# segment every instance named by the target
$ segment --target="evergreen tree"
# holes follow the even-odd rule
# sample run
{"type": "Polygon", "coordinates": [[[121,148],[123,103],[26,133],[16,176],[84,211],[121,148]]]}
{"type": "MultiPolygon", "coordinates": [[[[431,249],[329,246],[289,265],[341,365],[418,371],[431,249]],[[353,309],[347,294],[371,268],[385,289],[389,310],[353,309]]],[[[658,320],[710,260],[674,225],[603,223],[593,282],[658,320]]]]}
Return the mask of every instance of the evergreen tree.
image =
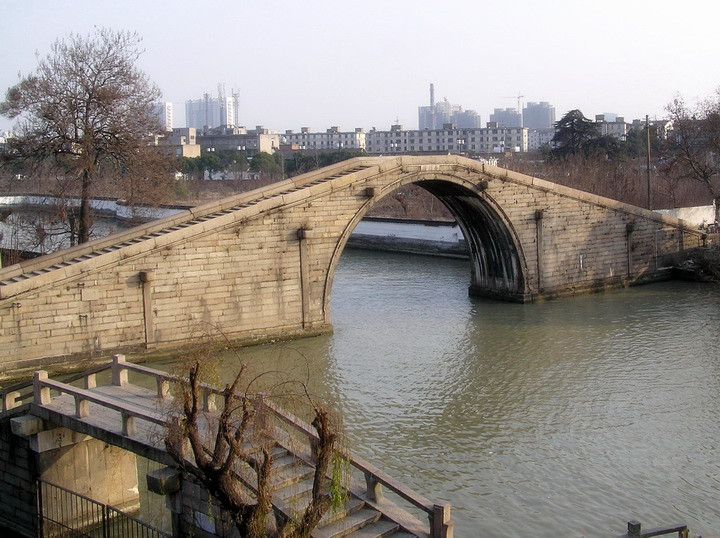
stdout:
{"type": "Polygon", "coordinates": [[[551,152],[551,158],[563,158],[572,155],[579,155],[585,152],[588,142],[599,137],[597,126],[592,120],[585,117],[580,110],[575,109],[566,113],[556,124],[556,131],[552,141],[554,148],[551,152]]]}

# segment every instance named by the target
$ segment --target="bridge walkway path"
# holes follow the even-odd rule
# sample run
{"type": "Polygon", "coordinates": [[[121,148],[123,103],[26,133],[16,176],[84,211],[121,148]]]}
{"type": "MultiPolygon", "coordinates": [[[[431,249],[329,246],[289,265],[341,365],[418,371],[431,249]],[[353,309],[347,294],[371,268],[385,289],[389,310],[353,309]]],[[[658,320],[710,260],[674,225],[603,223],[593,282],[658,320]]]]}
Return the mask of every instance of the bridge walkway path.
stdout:
{"type": "MultiPolygon", "coordinates": [[[[29,413],[52,423],[120,447],[139,455],[172,467],[178,466],[165,449],[166,427],[178,414],[177,406],[173,406],[172,385],[185,381],[178,377],[158,370],[126,362],[123,355],[115,355],[112,363],[102,365],[74,377],[76,381],[82,381],[82,387],[49,379],[45,371],[36,372],[32,386],[33,401],[23,404],[24,397],[19,390],[3,394],[0,414],[25,404],[29,413]],[[112,379],[109,383],[98,384],[99,376],[112,379]],[[134,382],[130,384],[128,374],[132,374],[134,382]]],[[[351,472],[346,488],[346,502],[341,510],[328,512],[312,534],[314,538],[365,537],[453,537],[449,505],[434,504],[367,462],[345,450],[351,472]],[[413,514],[397,505],[397,501],[429,519],[425,524],[413,514]],[[385,497],[383,486],[393,494],[393,501],[385,497]]],[[[312,491],[314,471],[312,445],[318,436],[310,425],[280,409],[266,399],[260,399],[258,404],[266,407],[271,422],[269,431],[272,439],[273,473],[273,509],[284,517],[293,518],[306,505],[312,491]]],[[[219,388],[203,384],[206,420],[213,421],[213,398],[222,392],[219,388]]],[[[235,469],[237,477],[250,492],[254,491],[255,478],[249,468],[238,465],[235,469]]]]}

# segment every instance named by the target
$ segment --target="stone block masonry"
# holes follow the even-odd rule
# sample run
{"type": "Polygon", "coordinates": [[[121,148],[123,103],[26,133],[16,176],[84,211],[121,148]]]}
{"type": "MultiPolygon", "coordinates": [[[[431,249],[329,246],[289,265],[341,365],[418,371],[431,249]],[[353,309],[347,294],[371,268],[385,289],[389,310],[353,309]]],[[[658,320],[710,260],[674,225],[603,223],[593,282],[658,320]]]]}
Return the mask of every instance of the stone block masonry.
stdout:
{"type": "Polygon", "coordinates": [[[17,372],[125,351],[164,348],[184,344],[198,334],[221,331],[230,338],[253,340],[315,334],[331,329],[330,306],[334,270],[353,229],[378,201],[413,182],[432,193],[451,210],[464,232],[471,261],[470,292],[503,299],[522,302],[666,278],[664,256],[702,244],[702,235],[673,218],[456,156],[357,158],[267,187],[206,205],[113,236],[0,270],[0,379],[17,372]]]}
{"type": "Polygon", "coordinates": [[[4,528],[23,536],[35,536],[37,531],[37,512],[36,462],[34,454],[30,448],[28,439],[15,435],[12,430],[10,420],[1,420],[0,425],[0,500],[0,535],[4,528]]]}

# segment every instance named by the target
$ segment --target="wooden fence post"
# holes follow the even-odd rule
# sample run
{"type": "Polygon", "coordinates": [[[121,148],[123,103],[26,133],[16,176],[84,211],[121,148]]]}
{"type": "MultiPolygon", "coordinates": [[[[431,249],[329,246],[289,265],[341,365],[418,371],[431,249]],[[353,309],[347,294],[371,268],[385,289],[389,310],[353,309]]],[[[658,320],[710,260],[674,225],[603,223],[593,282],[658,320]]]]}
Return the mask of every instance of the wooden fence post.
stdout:
{"type": "Polygon", "coordinates": [[[434,538],[453,538],[453,524],[450,519],[450,504],[440,505],[433,505],[433,512],[431,518],[431,536],[434,538]]]}

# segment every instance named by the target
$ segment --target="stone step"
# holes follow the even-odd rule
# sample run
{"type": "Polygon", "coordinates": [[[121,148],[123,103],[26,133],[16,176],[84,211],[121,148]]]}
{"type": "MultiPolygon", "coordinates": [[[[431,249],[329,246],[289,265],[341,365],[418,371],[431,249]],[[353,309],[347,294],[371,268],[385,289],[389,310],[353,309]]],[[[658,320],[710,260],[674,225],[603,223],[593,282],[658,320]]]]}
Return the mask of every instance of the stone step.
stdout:
{"type": "Polygon", "coordinates": [[[355,532],[379,520],[381,516],[381,512],[368,508],[364,508],[353,513],[342,519],[321,527],[317,527],[311,535],[315,538],[339,538],[350,535],[355,532]]]}
{"type": "Polygon", "coordinates": [[[384,519],[378,521],[364,527],[348,535],[353,538],[373,538],[396,537],[400,528],[398,524],[394,522],[384,519]]]}
{"type": "Polygon", "coordinates": [[[343,507],[337,510],[333,510],[332,508],[328,509],[323,516],[318,526],[324,526],[344,518],[362,509],[366,506],[366,503],[356,497],[352,497],[346,501],[343,507]]]}
{"type": "Polygon", "coordinates": [[[281,489],[308,479],[312,480],[314,476],[314,469],[311,467],[297,460],[297,465],[288,466],[284,469],[278,472],[274,471],[270,478],[270,484],[273,489],[281,489]]]}
{"type": "Polygon", "coordinates": [[[300,481],[278,489],[273,492],[273,496],[285,502],[285,503],[293,505],[298,498],[311,491],[313,486],[313,478],[307,478],[300,481]]]}
{"type": "Polygon", "coordinates": [[[273,473],[284,469],[289,466],[296,465],[298,464],[300,460],[294,456],[286,452],[284,454],[280,454],[276,456],[273,456],[273,473]]]}

